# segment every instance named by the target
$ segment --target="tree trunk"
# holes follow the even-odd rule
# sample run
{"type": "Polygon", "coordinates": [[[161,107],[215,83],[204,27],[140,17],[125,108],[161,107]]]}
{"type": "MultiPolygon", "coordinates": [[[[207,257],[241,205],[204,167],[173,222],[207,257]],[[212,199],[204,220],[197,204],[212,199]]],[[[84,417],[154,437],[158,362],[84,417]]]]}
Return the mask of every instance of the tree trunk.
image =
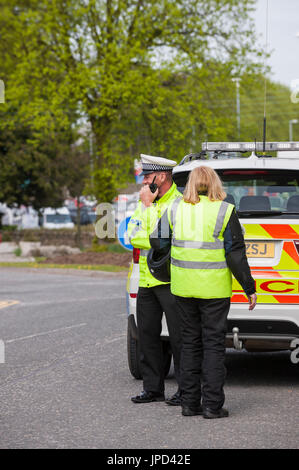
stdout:
{"type": "Polygon", "coordinates": [[[95,142],[95,146],[97,150],[96,155],[95,161],[96,161],[98,168],[105,164],[105,155],[107,155],[109,147],[109,143],[111,130],[111,126],[112,124],[110,119],[106,117],[101,118],[91,118],[92,130],[95,142]]]}

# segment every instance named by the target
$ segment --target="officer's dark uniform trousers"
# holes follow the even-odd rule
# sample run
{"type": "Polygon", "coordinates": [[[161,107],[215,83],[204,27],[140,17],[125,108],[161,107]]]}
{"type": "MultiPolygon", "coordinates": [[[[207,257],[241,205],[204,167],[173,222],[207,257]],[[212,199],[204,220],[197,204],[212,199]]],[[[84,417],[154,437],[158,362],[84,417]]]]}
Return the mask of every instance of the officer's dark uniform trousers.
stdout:
{"type": "Polygon", "coordinates": [[[201,405],[215,410],[220,409],[223,405],[225,398],[223,389],[226,375],[225,360],[225,340],[227,320],[230,304],[230,298],[212,299],[189,298],[175,297],[180,311],[182,341],[181,364],[181,375],[182,401],[185,405],[196,408],[201,405]],[[203,400],[201,404],[201,397],[203,400]]]}
{"type": "Polygon", "coordinates": [[[145,391],[158,392],[164,393],[164,380],[165,376],[163,354],[163,346],[160,337],[162,326],[161,321],[164,310],[169,333],[169,337],[173,356],[175,376],[179,385],[180,383],[180,364],[181,346],[180,323],[180,317],[178,308],[175,298],[170,291],[170,284],[165,284],[147,288],[139,287],[137,299],[137,317],[140,351],[140,358],[141,370],[143,377],[143,386],[145,391]]]}
{"type": "MultiPolygon", "coordinates": [[[[181,333],[182,341],[180,382],[182,393],[182,404],[195,409],[201,405],[214,410],[222,408],[225,398],[223,389],[226,375],[225,360],[225,339],[227,327],[227,318],[230,306],[230,298],[199,298],[175,296],[180,314],[181,333]]],[[[224,243],[226,262],[232,273],[248,295],[255,293],[255,284],[250,272],[246,255],[246,249],[240,223],[234,209],[224,232],[224,243]]],[[[164,222],[166,227],[169,223],[166,216],[160,220],[158,228],[150,238],[151,245],[158,251],[164,251],[171,246],[172,235],[170,230],[167,238],[157,237],[157,233],[163,233],[161,228],[164,222]]],[[[215,293],[217,296],[217,286],[215,286],[215,293]]]]}

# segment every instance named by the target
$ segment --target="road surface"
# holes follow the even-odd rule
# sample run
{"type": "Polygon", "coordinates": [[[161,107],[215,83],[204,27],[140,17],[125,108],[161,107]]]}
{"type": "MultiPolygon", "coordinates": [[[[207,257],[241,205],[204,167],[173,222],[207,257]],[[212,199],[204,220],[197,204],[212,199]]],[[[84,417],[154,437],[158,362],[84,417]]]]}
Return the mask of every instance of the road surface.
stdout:
{"type": "MultiPolygon", "coordinates": [[[[165,449],[282,448],[299,448],[298,420],[299,398],[299,366],[291,363],[289,352],[256,354],[229,350],[227,356],[226,406],[230,412],[230,418],[218,420],[206,420],[199,416],[183,418],[180,407],[168,407],[165,403],[133,404],[129,398],[142,390],[142,382],[132,378],[128,370],[126,352],[126,325],[125,288],[126,278],[124,274],[18,268],[0,268],[0,338],[4,347],[5,361],[0,367],[0,448],[82,448],[113,449],[165,449]]],[[[166,395],[176,392],[176,384],[172,373],[166,380],[166,395]]]]}

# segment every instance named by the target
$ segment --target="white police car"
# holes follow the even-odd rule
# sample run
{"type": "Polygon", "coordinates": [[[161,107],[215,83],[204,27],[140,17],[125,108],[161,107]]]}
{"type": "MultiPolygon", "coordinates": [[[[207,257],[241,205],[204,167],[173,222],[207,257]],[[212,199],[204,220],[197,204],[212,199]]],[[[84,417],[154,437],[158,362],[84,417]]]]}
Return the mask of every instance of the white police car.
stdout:
{"type": "MultiPolygon", "coordinates": [[[[293,362],[299,362],[298,354],[299,350],[299,158],[291,158],[299,149],[299,142],[241,143],[243,142],[203,143],[203,151],[199,154],[189,154],[173,171],[173,178],[179,190],[183,191],[190,171],[201,165],[210,166],[219,174],[227,194],[227,201],[234,204],[241,223],[245,231],[244,235],[248,260],[252,275],[256,282],[257,304],[254,310],[248,311],[248,300],[240,285],[233,278],[233,290],[227,328],[227,347],[244,348],[249,351],[293,350],[291,357],[293,362]],[[277,157],[265,156],[263,151],[277,153],[277,157]],[[243,152],[252,152],[249,157],[241,156],[243,152]]],[[[128,345],[128,359],[130,371],[134,377],[141,378],[139,363],[136,314],[136,302],[139,274],[138,259],[140,254],[135,249],[127,283],[128,345]]],[[[165,348],[165,373],[170,363],[170,355],[167,326],[164,317],[161,337],[165,348]]]]}

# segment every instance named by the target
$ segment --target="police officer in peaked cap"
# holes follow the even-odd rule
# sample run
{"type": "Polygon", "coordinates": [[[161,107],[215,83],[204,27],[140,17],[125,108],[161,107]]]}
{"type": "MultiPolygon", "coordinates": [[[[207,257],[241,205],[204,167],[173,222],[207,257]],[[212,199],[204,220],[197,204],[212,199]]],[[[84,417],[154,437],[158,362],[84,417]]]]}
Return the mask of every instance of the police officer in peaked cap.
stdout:
{"type": "Polygon", "coordinates": [[[160,218],[167,210],[170,203],[181,195],[172,179],[172,170],[177,163],[175,161],[159,157],[141,154],[143,185],[140,192],[140,199],[137,208],[128,225],[128,232],[130,243],[136,248],[140,249],[139,267],[140,275],[137,299],[137,319],[140,349],[140,362],[143,381],[143,391],[138,395],[131,398],[134,403],[147,403],[165,400],[164,389],[164,377],[165,379],[162,342],[160,337],[162,326],[162,316],[165,312],[174,363],[175,376],[178,383],[178,391],[165,402],[170,405],[181,405],[180,380],[180,361],[181,343],[179,314],[175,299],[171,293],[169,280],[165,282],[159,280],[152,275],[147,264],[147,258],[150,248],[149,236],[160,218]]]}

